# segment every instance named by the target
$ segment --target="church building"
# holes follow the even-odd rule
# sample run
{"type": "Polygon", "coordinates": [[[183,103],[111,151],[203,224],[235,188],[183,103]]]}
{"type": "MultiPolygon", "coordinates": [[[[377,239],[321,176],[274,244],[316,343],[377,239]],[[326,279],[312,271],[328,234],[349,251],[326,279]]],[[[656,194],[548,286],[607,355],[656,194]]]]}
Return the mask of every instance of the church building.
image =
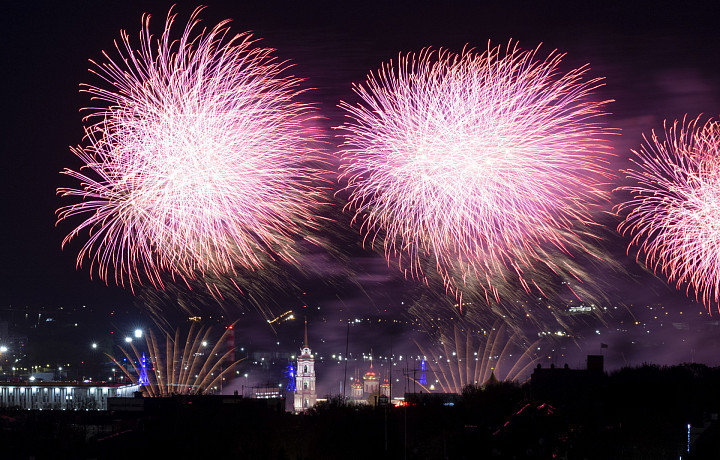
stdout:
{"type": "Polygon", "coordinates": [[[304,345],[298,358],[297,362],[296,381],[296,385],[294,397],[294,412],[302,412],[306,411],[315,405],[317,401],[316,386],[316,378],[314,366],[314,358],[308,344],[307,323],[305,319],[305,328],[304,345]]]}
{"type": "Polygon", "coordinates": [[[381,380],[380,376],[373,368],[372,357],[370,363],[370,368],[360,378],[359,370],[356,368],[356,375],[351,386],[350,401],[354,404],[376,404],[378,399],[381,395],[385,396],[389,400],[391,397],[391,388],[388,376],[381,380]]]}

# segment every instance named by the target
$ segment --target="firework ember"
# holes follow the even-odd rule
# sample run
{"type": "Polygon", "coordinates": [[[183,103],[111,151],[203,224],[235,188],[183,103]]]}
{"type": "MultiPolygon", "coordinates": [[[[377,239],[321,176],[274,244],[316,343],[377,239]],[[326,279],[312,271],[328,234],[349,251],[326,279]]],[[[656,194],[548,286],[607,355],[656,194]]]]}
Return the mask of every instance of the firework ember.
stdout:
{"type": "Polygon", "coordinates": [[[619,188],[630,193],[632,197],[617,207],[619,211],[629,211],[619,228],[621,232],[632,236],[630,247],[639,246],[638,259],[643,253],[646,265],[665,276],[680,289],[684,287],[687,295],[694,291],[696,299],[709,308],[720,303],[720,121],[709,120],[702,125],[697,118],[681,124],[676,120],[669,128],[666,124],[663,140],[653,131],[639,151],[633,151],[636,168],[625,171],[634,184],[619,188]]]}
{"type": "Polygon", "coordinates": [[[480,283],[487,299],[499,300],[502,284],[511,279],[518,280],[526,291],[538,286],[534,274],[539,267],[574,276],[566,260],[578,253],[587,253],[586,235],[594,224],[593,214],[607,201],[606,181],[610,174],[606,166],[610,153],[605,138],[610,131],[598,121],[606,101],[592,101],[591,92],[602,84],[598,79],[586,79],[587,65],[562,75],[559,70],[563,55],[553,52],[543,60],[538,58],[538,50],[524,51],[510,45],[506,48],[494,47],[481,54],[466,50],[458,55],[445,51],[423,50],[419,55],[409,54],[383,66],[354,89],[363,102],[357,106],[341,102],[350,119],[341,127],[344,131],[342,176],[350,193],[349,202],[368,242],[380,242],[389,261],[395,259],[408,276],[427,281],[428,269],[440,275],[446,288],[460,298],[470,279],[480,283]]]}
{"type": "Polygon", "coordinates": [[[82,199],[58,210],[59,222],[80,215],[84,220],[65,238],[63,245],[83,232],[90,234],[78,254],[78,267],[86,258],[91,260],[91,272],[120,284],[148,281],[161,286],[160,272],[188,279],[198,273],[231,274],[238,268],[253,270],[262,266],[260,254],[292,262],[296,255],[294,242],[312,223],[322,194],[314,186],[322,173],[313,166],[318,159],[312,148],[317,132],[308,126],[313,121],[312,107],[298,100],[300,79],[285,75],[289,66],[273,57],[271,49],[259,48],[249,34],[231,35],[227,20],[210,29],[200,29],[197,8],[179,39],[171,38],[175,15],[170,11],[162,35],[156,38],[150,32],[150,16],[144,16],[138,49],[134,49],[126,32],[116,44],[117,58],[103,52],[104,62],[92,62],[92,72],[105,82],[100,86],[82,85],[80,90],[90,95],[96,105],[86,109],[84,145],[71,149],[84,165],[80,170],[67,169],[62,172],[80,182],[80,188],[60,188],[57,193],[82,199]]]}

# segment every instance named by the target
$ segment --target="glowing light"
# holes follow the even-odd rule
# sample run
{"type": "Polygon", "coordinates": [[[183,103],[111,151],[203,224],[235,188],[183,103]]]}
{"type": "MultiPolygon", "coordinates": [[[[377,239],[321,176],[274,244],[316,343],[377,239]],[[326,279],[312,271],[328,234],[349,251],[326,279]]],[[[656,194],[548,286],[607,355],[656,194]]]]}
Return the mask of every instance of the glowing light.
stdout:
{"type": "Polygon", "coordinates": [[[664,125],[664,140],[653,131],[638,151],[633,151],[635,167],[625,172],[634,184],[618,189],[632,194],[630,198],[617,207],[619,212],[630,211],[618,228],[621,232],[633,236],[628,249],[633,246],[639,247],[637,257],[657,273],[661,273],[679,289],[684,289],[687,295],[694,290],[695,298],[709,309],[714,305],[720,308],[720,122],[709,120],[702,126],[698,117],[688,122],[674,122],[671,127],[664,125]]]}
{"type": "MultiPolygon", "coordinates": [[[[296,381],[295,377],[296,375],[295,368],[291,361],[284,371],[285,376],[287,381],[286,388],[287,391],[296,391],[296,381]]],[[[245,376],[247,377],[247,373],[245,376]]]]}
{"type": "Polygon", "coordinates": [[[422,385],[427,385],[426,366],[426,361],[424,358],[421,362],[420,367],[420,379],[419,377],[418,383],[422,385]]]}
{"type": "Polygon", "coordinates": [[[141,338],[142,336],[142,330],[140,329],[135,329],[134,332],[134,337],[137,338],[141,338]]]}
{"type": "Polygon", "coordinates": [[[271,324],[276,323],[280,321],[285,321],[290,320],[295,318],[292,314],[292,310],[289,310],[276,317],[272,319],[268,319],[267,322],[271,324]]]}
{"type": "Polygon", "coordinates": [[[64,169],[63,173],[80,182],[80,188],[62,187],[57,193],[82,200],[58,209],[58,222],[79,216],[85,219],[63,240],[63,246],[82,233],[89,233],[77,257],[77,265],[90,258],[90,272],[121,285],[148,282],[162,288],[161,272],[191,280],[203,274],[232,275],[237,268],[252,270],[262,267],[266,258],[295,262],[298,236],[313,224],[322,193],[315,186],[322,172],[311,165],[319,158],[310,144],[317,138],[310,106],[297,101],[300,79],[282,75],[290,65],[276,60],[270,49],[257,47],[249,33],[232,34],[226,20],[209,29],[199,28],[199,8],[195,10],[179,39],[171,38],[176,14],[169,12],[162,35],[155,37],[149,32],[150,15],[144,15],[139,47],[135,50],[126,31],[116,45],[117,58],[104,53],[105,62],[91,62],[104,87],[84,83],[80,90],[92,96],[94,106],[86,109],[85,144],[70,149],[85,164],[81,170],[64,169]]]}
{"type": "Polygon", "coordinates": [[[363,104],[340,103],[351,119],[341,127],[344,131],[342,177],[350,194],[349,203],[370,245],[380,240],[387,260],[395,259],[407,276],[426,281],[433,272],[440,276],[446,288],[461,299],[464,286],[471,277],[479,282],[486,298],[500,299],[501,286],[511,278],[519,282],[527,292],[535,285],[534,272],[543,267],[555,273],[576,274],[567,264],[568,255],[587,252],[585,237],[594,224],[593,213],[608,200],[605,185],[610,174],[606,166],[610,150],[603,138],[610,132],[597,121],[606,102],[595,102],[588,97],[601,84],[599,79],[586,79],[587,65],[560,75],[561,54],[553,52],[543,60],[537,59],[538,49],[525,52],[510,44],[504,52],[499,46],[479,54],[467,49],[458,55],[445,51],[423,50],[419,55],[409,54],[383,66],[355,89],[363,104]]]}
{"type": "Polygon", "coordinates": [[[149,381],[147,373],[147,367],[146,358],[143,352],[140,362],[140,372],[138,376],[138,386],[149,386],[149,381]]]}

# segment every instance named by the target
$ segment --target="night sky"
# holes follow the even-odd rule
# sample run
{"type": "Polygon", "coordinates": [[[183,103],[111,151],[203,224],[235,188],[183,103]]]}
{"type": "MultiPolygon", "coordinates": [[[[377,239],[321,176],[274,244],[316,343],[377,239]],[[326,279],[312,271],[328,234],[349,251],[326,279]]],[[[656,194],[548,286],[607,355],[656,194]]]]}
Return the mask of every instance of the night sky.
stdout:
{"type": "MultiPolygon", "coordinates": [[[[630,149],[639,147],[643,134],[662,127],[662,121],[720,113],[720,32],[716,26],[720,11],[717,2],[615,1],[602,2],[438,1],[245,1],[208,1],[201,18],[209,26],[230,17],[233,32],[252,31],[263,45],[277,49],[277,56],[294,62],[293,74],[306,79],[305,85],[313,89],[307,96],[318,104],[328,134],[344,120],[336,104],[341,100],[356,102],[350,84],[363,81],[366,73],[398,55],[431,46],[458,52],[466,45],[480,49],[514,40],[527,50],[541,44],[545,54],[555,49],[567,54],[563,64],[565,71],[590,62],[592,77],[605,77],[605,85],[595,93],[599,99],[614,99],[606,123],[622,130],[611,142],[618,157],[614,169],[626,167],[630,149]]],[[[88,59],[101,59],[101,50],[111,50],[121,28],[136,36],[143,13],[151,13],[157,32],[173,2],[183,22],[198,4],[194,2],[103,1],[15,2],[4,6],[0,18],[2,71],[2,155],[0,207],[3,218],[0,243],[0,305],[46,307],[90,305],[99,310],[124,307],[143,315],[142,300],[123,289],[90,278],[88,268],[74,269],[78,243],[61,251],[60,242],[71,227],[66,222],[55,227],[55,209],[66,203],[54,194],[57,187],[72,184],[58,172],[78,165],[68,146],[80,144],[83,132],[79,109],[89,104],[87,96],[78,92],[80,82],[94,82],[88,71],[88,59]]],[[[610,305],[621,305],[624,313],[578,330],[577,355],[596,351],[600,342],[611,342],[607,353],[614,365],[647,362],[671,363],[693,360],[717,365],[720,327],[710,327],[704,308],[638,267],[633,254],[625,256],[627,240],[616,235],[607,242],[609,249],[627,269],[628,274],[617,283],[610,305]],[[608,330],[629,314],[642,321],[653,316],[644,305],[663,304],[674,316],[682,310],[690,329],[664,328],[661,349],[650,345],[640,352],[625,350],[613,354],[612,338],[592,336],[594,329],[608,330]]],[[[404,317],[406,291],[416,290],[415,281],[406,281],[378,255],[362,248],[358,230],[347,229],[333,237],[338,241],[337,254],[314,253],[318,268],[314,276],[294,279],[299,295],[279,291],[270,303],[273,313],[309,305],[308,314],[315,322],[342,323],[343,318],[372,315],[404,317]]],[[[343,334],[343,327],[316,333],[332,341],[343,334]]],[[[259,318],[254,310],[232,306],[230,312],[246,311],[243,318],[259,318]]],[[[336,218],[343,223],[350,221],[347,213],[336,218]]],[[[719,320],[717,311],[709,321],[719,320]]]]}

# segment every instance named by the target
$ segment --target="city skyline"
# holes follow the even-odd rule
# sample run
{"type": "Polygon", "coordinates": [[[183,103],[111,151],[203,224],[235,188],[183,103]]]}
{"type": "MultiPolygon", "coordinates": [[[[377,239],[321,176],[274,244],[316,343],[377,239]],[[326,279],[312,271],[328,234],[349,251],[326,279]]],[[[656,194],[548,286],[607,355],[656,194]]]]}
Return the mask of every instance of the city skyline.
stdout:
{"type": "MultiPolygon", "coordinates": [[[[391,329],[364,327],[360,333],[351,332],[352,341],[365,335],[365,349],[413,349],[412,338],[431,328],[427,318],[417,313],[424,308],[452,322],[452,297],[444,295],[442,286],[422,287],[364,244],[358,228],[350,225],[351,214],[343,211],[342,193],[326,212],[336,221],[323,235],[331,249],[311,247],[303,260],[307,269],[278,266],[264,280],[262,272],[245,279],[258,298],[233,290],[222,299],[179,282],[159,291],[150,286],[135,292],[92,278],[88,268],[74,268],[79,243],[60,250],[60,243],[73,225],[55,225],[55,210],[66,203],[55,195],[56,188],[69,185],[58,171],[77,164],[68,147],[82,142],[81,108],[90,105],[87,95],[78,93],[78,84],[91,80],[88,59],[100,59],[102,50],[110,50],[122,29],[137,37],[143,13],[150,13],[159,27],[172,3],[121,2],[12,5],[2,20],[3,53],[12,69],[1,77],[8,94],[2,121],[4,163],[0,207],[5,217],[0,244],[2,260],[0,306],[36,309],[79,308],[84,304],[107,315],[116,308],[151,323],[150,309],[170,326],[187,320],[184,304],[202,316],[225,314],[228,321],[244,317],[249,341],[297,345],[298,317],[308,316],[312,348],[326,358],[343,350],[348,320],[369,318],[410,323],[418,319],[423,326],[395,323],[391,329]],[[286,311],[294,311],[296,322],[280,325],[266,323],[286,311]],[[258,305],[268,308],[262,315],[255,309],[258,305]]],[[[293,74],[305,80],[304,102],[317,104],[332,155],[340,142],[331,128],[344,122],[339,102],[357,103],[350,86],[401,53],[418,52],[427,45],[460,53],[464,46],[479,49],[515,41],[525,49],[566,52],[564,71],[589,63],[591,77],[605,77],[594,98],[616,100],[608,105],[607,125],[622,131],[612,139],[618,187],[625,182],[618,170],[627,167],[631,149],[639,149],[643,134],[661,130],[663,121],[699,116],[717,117],[720,112],[719,62],[712,57],[720,42],[713,20],[714,3],[639,2],[577,7],[565,2],[531,5],[519,2],[461,2],[448,7],[428,2],[369,3],[362,6],[325,2],[250,3],[204,2],[203,25],[210,26],[229,17],[232,33],[252,32],[262,45],[277,49],[276,56],[293,61],[293,74]]],[[[608,344],[608,367],[655,362],[666,364],[696,360],[718,365],[713,348],[718,345],[718,316],[635,263],[635,249],[626,255],[628,239],[614,231],[619,219],[608,217],[606,250],[624,272],[589,271],[590,284],[610,281],[599,318],[579,315],[565,331],[578,340],[556,339],[571,346],[574,365],[585,354],[608,344]],[[632,351],[633,340],[642,325],[661,347],[643,346],[642,352],[632,351]]],[[[559,332],[540,328],[551,320],[518,324],[530,334],[559,332]]],[[[175,10],[184,21],[198,4],[180,1],[175,10]]],[[[529,296],[518,294],[529,310],[539,308],[529,296]]],[[[332,193],[341,188],[335,180],[330,186],[332,193]]],[[[318,382],[325,377],[319,364],[318,382]]]]}

